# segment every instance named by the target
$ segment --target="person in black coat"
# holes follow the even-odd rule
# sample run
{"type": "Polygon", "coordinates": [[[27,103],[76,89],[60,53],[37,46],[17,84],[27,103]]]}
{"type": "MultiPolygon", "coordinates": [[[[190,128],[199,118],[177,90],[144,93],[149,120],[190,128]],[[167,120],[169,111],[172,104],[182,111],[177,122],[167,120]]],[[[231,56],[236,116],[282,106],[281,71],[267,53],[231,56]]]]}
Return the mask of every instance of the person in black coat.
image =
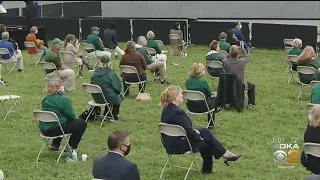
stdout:
{"type": "MultiPolygon", "coordinates": [[[[308,117],[309,121],[307,128],[304,134],[304,142],[307,143],[319,143],[320,145],[320,104],[316,104],[311,110],[311,112],[308,117]]],[[[320,174],[320,158],[310,155],[305,156],[304,152],[302,152],[301,155],[301,163],[306,169],[310,171],[314,174],[320,174]]]]}
{"type": "Polygon", "coordinates": [[[129,133],[125,131],[114,131],[108,138],[108,146],[110,150],[106,155],[101,157],[94,160],[92,173],[94,177],[98,179],[113,180],[140,180],[140,175],[138,170],[137,165],[125,159],[124,156],[128,155],[130,151],[131,147],[129,133]]]}
{"type": "Polygon", "coordinates": [[[105,48],[113,49],[115,53],[116,59],[118,56],[118,54],[123,55],[124,55],[124,51],[123,50],[119,48],[118,44],[117,39],[115,28],[115,24],[114,22],[110,22],[109,24],[109,28],[104,30],[103,45],[104,43],[105,48]]]}
{"type": "MultiPolygon", "coordinates": [[[[226,149],[212,134],[207,128],[193,129],[192,125],[192,121],[183,110],[179,107],[183,102],[183,98],[182,91],[181,87],[177,86],[169,86],[166,90],[162,92],[160,99],[160,103],[164,106],[161,117],[161,122],[169,124],[178,125],[184,128],[187,134],[188,139],[189,139],[194,152],[199,150],[203,159],[203,163],[202,170],[203,173],[212,173],[213,169],[213,160],[212,155],[217,159],[223,157],[226,165],[229,165],[228,161],[234,161],[238,160],[241,155],[236,155],[226,149]]],[[[181,139],[181,137],[173,137],[162,135],[165,142],[169,142],[165,145],[166,149],[170,149],[176,153],[183,153],[190,150],[188,144],[186,140],[181,139]]]]}

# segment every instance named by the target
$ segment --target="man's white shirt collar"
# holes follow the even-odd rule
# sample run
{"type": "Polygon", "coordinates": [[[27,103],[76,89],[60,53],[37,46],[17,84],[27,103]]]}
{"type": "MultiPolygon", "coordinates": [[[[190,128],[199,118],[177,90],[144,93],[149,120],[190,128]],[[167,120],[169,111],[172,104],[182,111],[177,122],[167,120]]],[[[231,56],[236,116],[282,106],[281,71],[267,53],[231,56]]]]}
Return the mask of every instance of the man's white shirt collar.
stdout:
{"type": "Polygon", "coordinates": [[[110,152],[118,154],[122,156],[123,158],[124,156],[124,155],[118,152],[114,151],[108,151],[110,152]]]}

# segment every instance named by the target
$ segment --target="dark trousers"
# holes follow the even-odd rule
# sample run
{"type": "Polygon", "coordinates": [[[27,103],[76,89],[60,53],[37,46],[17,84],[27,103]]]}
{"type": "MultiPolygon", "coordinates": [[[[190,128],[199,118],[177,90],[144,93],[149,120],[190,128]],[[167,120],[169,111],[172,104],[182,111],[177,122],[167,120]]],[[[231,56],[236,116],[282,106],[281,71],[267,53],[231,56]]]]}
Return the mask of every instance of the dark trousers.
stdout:
{"type": "MultiPolygon", "coordinates": [[[[128,88],[127,92],[126,92],[125,96],[129,94],[129,86],[131,85],[127,85],[124,81],[124,79],[128,82],[139,82],[139,80],[137,76],[125,76],[123,79],[123,83],[124,91],[128,88]]],[[[146,83],[142,84],[144,85],[140,84],[139,85],[139,92],[142,89],[141,93],[142,91],[142,94],[145,90],[146,83]]],[[[144,73],[140,75],[139,76],[139,77],[141,81],[145,81],[147,78],[145,73],[144,73]]]]}
{"type": "MultiPolygon", "coordinates": [[[[113,107],[111,112],[113,116],[115,119],[116,120],[118,120],[118,116],[120,107],[120,105],[113,104],[113,107]]],[[[108,106],[105,106],[104,115],[103,113],[104,117],[109,110],[108,106]]],[[[111,117],[110,112],[109,112],[107,116],[110,117],[111,117]]]]}
{"type": "MultiPolygon", "coordinates": [[[[190,111],[194,112],[201,113],[208,111],[208,109],[204,101],[190,101],[190,99],[187,103],[187,107],[190,111]]],[[[210,110],[214,108],[215,102],[216,97],[209,97],[207,100],[208,105],[210,110]]],[[[215,119],[215,112],[214,111],[212,116],[213,118],[213,122],[215,119]]],[[[210,116],[208,113],[207,117],[208,115],[208,123],[210,119],[210,116]]],[[[213,124],[212,122],[208,125],[213,126],[213,124]]]]}
{"type": "Polygon", "coordinates": [[[248,104],[256,105],[255,104],[255,84],[248,82],[247,81],[248,87],[247,93],[248,97],[248,104]]]}
{"type": "Polygon", "coordinates": [[[226,149],[224,147],[214,136],[207,128],[201,128],[200,130],[199,128],[200,136],[204,139],[205,143],[205,146],[201,147],[199,151],[203,159],[203,163],[202,170],[204,172],[210,172],[212,171],[213,161],[213,157],[212,157],[213,155],[215,159],[218,159],[223,156],[223,155],[226,151],[226,149]]]}
{"type": "MultiPolygon", "coordinates": [[[[69,120],[64,124],[61,125],[64,132],[66,134],[72,133],[72,134],[69,141],[70,146],[74,149],[77,149],[78,145],[79,144],[84,133],[86,129],[87,125],[86,121],[82,119],[77,119],[75,120],[69,120]]],[[[46,130],[48,131],[43,131],[42,133],[47,136],[55,136],[62,135],[62,133],[60,127],[55,127],[57,128],[46,130]]],[[[59,147],[62,140],[62,138],[57,138],[52,140],[52,146],[54,146],[59,147]]]]}

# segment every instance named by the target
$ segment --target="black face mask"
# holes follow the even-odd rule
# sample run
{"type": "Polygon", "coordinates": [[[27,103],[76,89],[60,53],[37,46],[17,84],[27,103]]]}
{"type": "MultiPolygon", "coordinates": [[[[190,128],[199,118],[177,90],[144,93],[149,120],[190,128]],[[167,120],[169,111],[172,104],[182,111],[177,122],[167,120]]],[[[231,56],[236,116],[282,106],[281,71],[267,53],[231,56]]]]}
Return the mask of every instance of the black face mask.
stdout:
{"type": "Polygon", "coordinates": [[[131,144],[127,145],[123,145],[127,147],[127,151],[122,151],[124,152],[124,156],[127,156],[129,153],[131,149],[131,144]]]}

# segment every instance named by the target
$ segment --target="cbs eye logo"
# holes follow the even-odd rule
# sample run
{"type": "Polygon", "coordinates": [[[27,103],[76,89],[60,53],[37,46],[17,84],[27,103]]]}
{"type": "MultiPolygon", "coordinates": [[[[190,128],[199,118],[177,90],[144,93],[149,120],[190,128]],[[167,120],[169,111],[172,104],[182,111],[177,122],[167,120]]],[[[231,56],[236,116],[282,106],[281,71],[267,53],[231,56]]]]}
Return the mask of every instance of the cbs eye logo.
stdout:
{"type": "Polygon", "coordinates": [[[285,164],[287,162],[289,164],[298,164],[299,162],[299,157],[300,153],[299,150],[290,150],[288,151],[288,155],[287,154],[285,151],[281,150],[277,150],[274,154],[274,161],[279,164],[285,164]],[[289,155],[289,158],[287,157],[289,155]]]}

